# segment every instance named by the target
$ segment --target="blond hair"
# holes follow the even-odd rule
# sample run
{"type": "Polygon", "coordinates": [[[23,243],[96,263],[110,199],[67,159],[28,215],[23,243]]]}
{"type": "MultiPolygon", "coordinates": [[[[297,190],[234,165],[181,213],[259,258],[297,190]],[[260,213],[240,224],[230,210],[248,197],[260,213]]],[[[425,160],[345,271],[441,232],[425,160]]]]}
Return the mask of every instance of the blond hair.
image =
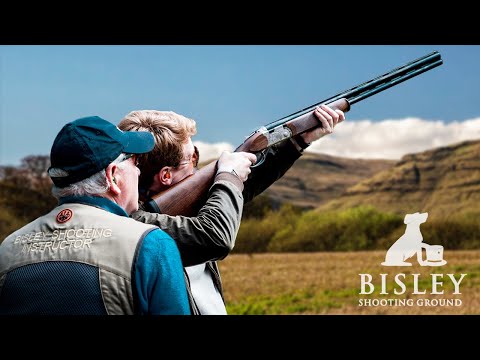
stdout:
{"type": "Polygon", "coordinates": [[[183,146],[188,140],[192,136],[196,134],[196,123],[194,120],[178,114],[172,111],[142,110],[132,111],[123,118],[118,125],[121,130],[128,131],[148,131],[152,133],[155,139],[155,144],[154,149],[150,152],[139,155],[139,167],[141,171],[139,182],[140,187],[144,189],[149,189],[153,181],[153,177],[157,173],[165,166],[171,166],[176,167],[184,157],[183,150],[183,146]]]}

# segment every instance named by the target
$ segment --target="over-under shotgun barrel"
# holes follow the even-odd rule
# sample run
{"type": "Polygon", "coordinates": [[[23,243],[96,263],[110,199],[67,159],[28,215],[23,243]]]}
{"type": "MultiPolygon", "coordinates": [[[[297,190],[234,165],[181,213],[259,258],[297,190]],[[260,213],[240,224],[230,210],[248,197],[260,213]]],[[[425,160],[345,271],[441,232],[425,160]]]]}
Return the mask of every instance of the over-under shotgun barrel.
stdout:
{"type": "Polygon", "coordinates": [[[394,69],[384,74],[344,91],[329,98],[323,100],[268,124],[265,127],[269,130],[275,127],[283,124],[288,121],[312,111],[321,104],[330,104],[342,98],[346,99],[350,105],[360,101],[409,79],[419,75],[440,65],[443,63],[439,51],[433,51],[433,52],[394,69]]]}

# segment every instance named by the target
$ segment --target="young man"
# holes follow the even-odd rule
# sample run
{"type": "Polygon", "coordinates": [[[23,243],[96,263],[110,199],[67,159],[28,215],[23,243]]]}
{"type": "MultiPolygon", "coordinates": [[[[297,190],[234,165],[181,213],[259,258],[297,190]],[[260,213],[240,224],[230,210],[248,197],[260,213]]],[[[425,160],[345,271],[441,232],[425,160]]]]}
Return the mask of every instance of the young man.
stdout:
{"type": "MultiPolygon", "coordinates": [[[[231,169],[218,165],[219,171],[225,178],[223,182],[215,181],[210,191],[213,194],[220,185],[226,187],[224,192],[220,193],[215,197],[216,201],[211,201],[212,195],[196,217],[172,216],[147,212],[141,210],[132,214],[133,218],[145,223],[154,224],[167,231],[177,243],[187,275],[187,288],[191,289],[189,300],[194,314],[226,314],[220,275],[216,260],[224,259],[233,248],[240,224],[243,202],[249,201],[266,189],[286,172],[301,155],[303,151],[312,142],[327,134],[332,133],[335,126],[346,118],[341,110],[335,110],[323,105],[314,112],[323,126],[285,141],[270,148],[267,153],[265,162],[251,171],[244,184],[232,174],[231,169]]],[[[118,125],[122,130],[135,131],[151,131],[155,138],[155,147],[153,151],[142,156],[140,167],[142,171],[139,182],[141,197],[146,200],[194,173],[199,157],[198,150],[193,145],[191,137],[196,134],[196,121],[170,111],[142,110],[129,113],[118,125]]]]}
{"type": "Polygon", "coordinates": [[[94,115],[73,121],[65,125],[57,135],[50,153],[51,165],[48,172],[54,184],[52,192],[60,204],[49,213],[29,223],[6,238],[0,245],[0,315],[39,315],[174,314],[190,314],[189,306],[180,255],[176,244],[168,234],[154,226],[141,223],[129,218],[129,214],[138,209],[138,155],[152,150],[155,141],[149,132],[124,132],[109,122],[94,115]]]}

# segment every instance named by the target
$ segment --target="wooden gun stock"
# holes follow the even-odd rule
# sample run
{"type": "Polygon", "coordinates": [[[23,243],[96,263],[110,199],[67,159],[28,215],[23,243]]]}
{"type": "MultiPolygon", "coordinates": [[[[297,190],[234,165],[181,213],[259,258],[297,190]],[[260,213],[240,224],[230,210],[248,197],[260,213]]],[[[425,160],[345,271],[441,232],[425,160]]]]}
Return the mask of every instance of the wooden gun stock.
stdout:
{"type": "Polygon", "coordinates": [[[151,212],[160,213],[171,215],[196,216],[201,207],[205,204],[208,196],[208,189],[212,186],[215,176],[217,168],[217,161],[214,161],[209,164],[196,171],[193,175],[189,176],[168,189],[152,197],[153,198],[144,204],[146,210],[151,212]]]}

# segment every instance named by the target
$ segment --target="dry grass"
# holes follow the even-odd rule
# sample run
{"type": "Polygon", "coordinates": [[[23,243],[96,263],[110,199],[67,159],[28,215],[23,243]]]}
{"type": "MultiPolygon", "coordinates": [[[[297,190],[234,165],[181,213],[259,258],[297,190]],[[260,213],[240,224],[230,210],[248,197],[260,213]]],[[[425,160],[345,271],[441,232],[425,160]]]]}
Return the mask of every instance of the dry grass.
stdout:
{"type": "Polygon", "coordinates": [[[385,255],[385,251],[331,253],[299,253],[277,254],[231,255],[220,263],[227,307],[230,314],[480,314],[480,251],[445,251],[444,258],[449,262],[441,267],[421,267],[414,260],[411,267],[385,267],[381,265],[385,255]],[[359,306],[359,300],[364,298],[377,299],[413,299],[413,306],[359,306]],[[416,306],[416,300],[422,297],[428,299],[461,299],[461,306],[416,306]],[[375,292],[371,295],[360,295],[360,273],[370,273],[374,278],[375,292]],[[442,295],[431,295],[431,276],[433,274],[443,274],[442,295]],[[402,290],[394,281],[394,276],[398,273],[406,274],[404,282],[408,290],[402,295],[395,295],[392,289],[402,290]],[[467,274],[459,285],[461,294],[455,295],[448,273],[454,274],[457,280],[462,272],[467,274]],[[380,295],[380,273],[389,273],[387,287],[388,295],[380,295]],[[413,278],[411,274],[420,274],[419,291],[427,290],[425,295],[413,295],[413,278]]]}

